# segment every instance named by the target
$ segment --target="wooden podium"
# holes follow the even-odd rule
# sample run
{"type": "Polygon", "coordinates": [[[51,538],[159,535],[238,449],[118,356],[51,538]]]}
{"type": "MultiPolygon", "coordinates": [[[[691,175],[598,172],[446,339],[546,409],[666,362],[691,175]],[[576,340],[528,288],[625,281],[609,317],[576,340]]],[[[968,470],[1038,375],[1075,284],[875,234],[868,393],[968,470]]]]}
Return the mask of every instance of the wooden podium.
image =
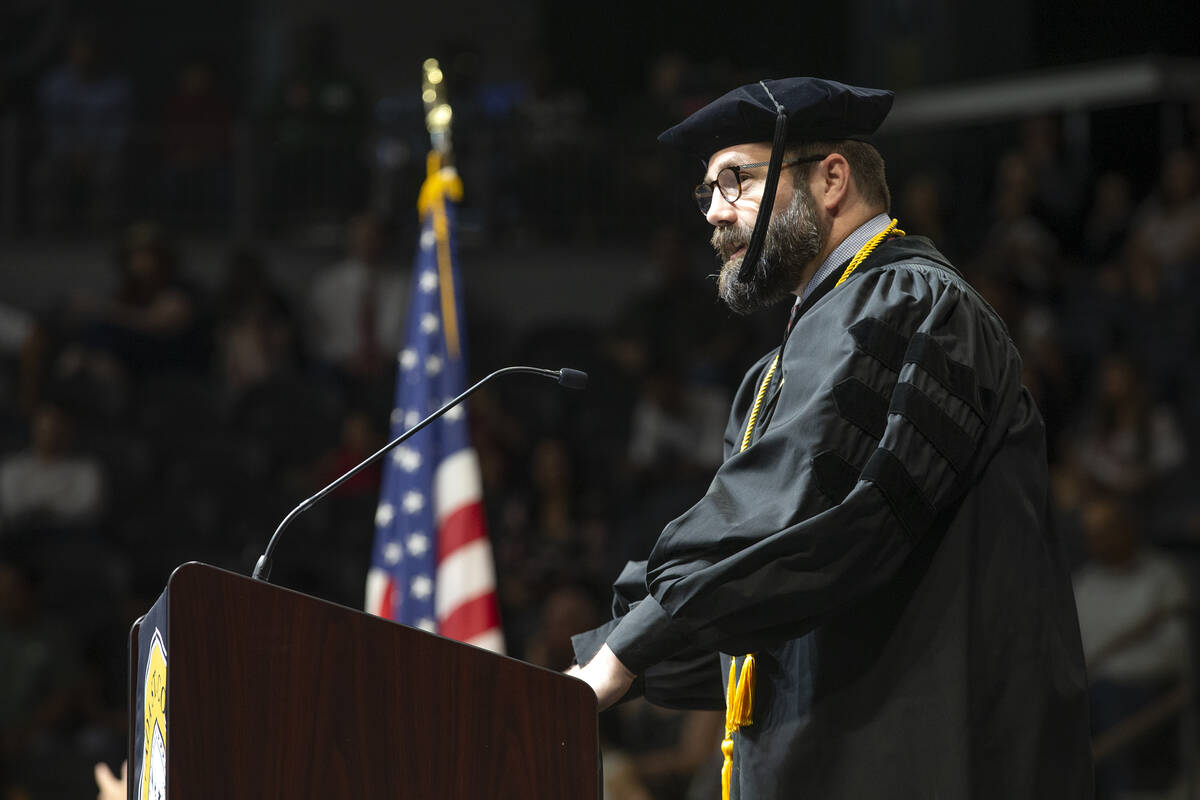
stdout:
{"type": "Polygon", "coordinates": [[[129,798],[155,797],[160,788],[170,800],[232,798],[562,798],[600,800],[596,702],[590,688],[581,681],[289,590],[199,563],[177,567],[159,601],[131,630],[130,661],[131,680],[129,798]]]}

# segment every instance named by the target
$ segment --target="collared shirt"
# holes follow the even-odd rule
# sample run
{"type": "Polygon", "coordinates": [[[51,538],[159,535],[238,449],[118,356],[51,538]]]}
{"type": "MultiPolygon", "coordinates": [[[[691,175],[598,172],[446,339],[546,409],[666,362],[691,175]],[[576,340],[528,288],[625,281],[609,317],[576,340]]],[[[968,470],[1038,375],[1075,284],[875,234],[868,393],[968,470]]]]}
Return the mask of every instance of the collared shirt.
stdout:
{"type": "Polygon", "coordinates": [[[886,229],[891,220],[886,214],[880,213],[854,230],[832,251],[805,286],[796,303],[800,304],[806,299],[811,291],[821,284],[830,273],[852,258],[870,239],[886,229]]]}
{"type": "Polygon", "coordinates": [[[320,359],[331,364],[343,364],[361,350],[364,335],[362,314],[365,295],[373,298],[375,345],[380,352],[398,352],[403,345],[408,297],[408,279],[400,271],[381,266],[372,276],[371,268],[357,258],[350,257],[317,274],[309,288],[309,303],[311,326],[310,336],[320,359]]]}

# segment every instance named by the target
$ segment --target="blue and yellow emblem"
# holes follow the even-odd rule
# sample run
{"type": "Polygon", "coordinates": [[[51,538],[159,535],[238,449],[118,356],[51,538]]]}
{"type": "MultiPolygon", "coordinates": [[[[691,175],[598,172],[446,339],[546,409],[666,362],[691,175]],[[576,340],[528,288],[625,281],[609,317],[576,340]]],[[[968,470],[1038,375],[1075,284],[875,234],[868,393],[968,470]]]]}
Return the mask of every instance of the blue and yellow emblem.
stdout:
{"type": "Polygon", "coordinates": [[[166,693],[167,661],[166,652],[160,631],[155,629],[146,663],[143,712],[144,728],[143,751],[141,755],[142,770],[139,780],[140,787],[138,795],[142,800],[163,800],[166,796],[166,693]]]}

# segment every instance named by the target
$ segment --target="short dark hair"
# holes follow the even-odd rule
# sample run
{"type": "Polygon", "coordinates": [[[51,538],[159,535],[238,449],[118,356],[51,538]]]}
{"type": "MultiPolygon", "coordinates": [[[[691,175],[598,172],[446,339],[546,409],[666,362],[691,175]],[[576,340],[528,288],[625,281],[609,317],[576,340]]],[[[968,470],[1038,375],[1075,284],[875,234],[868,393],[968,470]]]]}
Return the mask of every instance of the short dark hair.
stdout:
{"type": "MultiPolygon", "coordinates": [[[[806,142],[790,146],[785,154],[785,158],[794,158],[827,153],[839,153],[847,160],[858,189],[868,203],[882,207],[883,214],[890,212],[891,199],[886,180],[884,160],[878,150],[870,144],[856,140],[837,140],[806,142]]],[[[803,165],[805,170],[811,170],[812,165],[803,165]]]]}

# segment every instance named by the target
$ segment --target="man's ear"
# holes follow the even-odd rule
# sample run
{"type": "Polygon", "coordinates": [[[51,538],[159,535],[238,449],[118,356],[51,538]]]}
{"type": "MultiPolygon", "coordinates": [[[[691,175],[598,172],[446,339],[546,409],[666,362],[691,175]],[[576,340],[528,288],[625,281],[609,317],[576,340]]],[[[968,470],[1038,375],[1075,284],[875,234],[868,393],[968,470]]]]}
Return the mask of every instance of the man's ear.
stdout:
{"type": "Polygon", "coordinates": [[[850,191],[851,176],[849,164],[841,153],[832,153],[819,163],[814,173],[815,183],[813,190],[813,199],[827,211],[831,216],[836,215],[847,199],[850,191]]]}

